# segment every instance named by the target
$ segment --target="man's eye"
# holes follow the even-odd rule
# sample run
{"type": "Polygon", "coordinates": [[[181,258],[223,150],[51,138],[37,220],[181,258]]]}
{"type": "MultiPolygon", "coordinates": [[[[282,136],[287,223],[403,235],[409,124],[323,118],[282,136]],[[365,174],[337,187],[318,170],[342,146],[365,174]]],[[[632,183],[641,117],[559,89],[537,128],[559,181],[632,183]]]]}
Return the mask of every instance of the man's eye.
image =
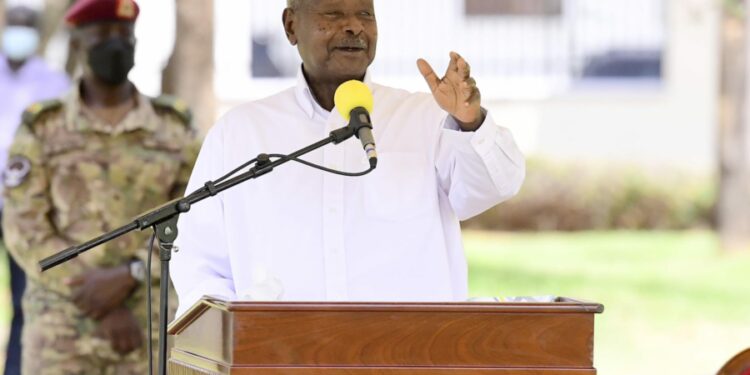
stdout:
{"type": "Polygon", "coordinates": [[[342,13],[340,12],[328,12],[324,13],[324,15],[329,18],[338,18],[342,16],[342,13]]]}

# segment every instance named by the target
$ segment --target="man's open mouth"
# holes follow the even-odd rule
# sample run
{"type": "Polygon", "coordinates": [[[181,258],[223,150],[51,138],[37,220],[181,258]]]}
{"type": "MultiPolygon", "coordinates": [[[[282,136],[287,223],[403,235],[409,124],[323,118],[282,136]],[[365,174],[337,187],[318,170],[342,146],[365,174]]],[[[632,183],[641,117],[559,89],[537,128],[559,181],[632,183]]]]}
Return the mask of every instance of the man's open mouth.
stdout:
{"type": "Polygon", "coordinates": [[[345,52],[353,53],[357,52],[361,52],[366,50],[366,48],[361,46],[339,46],[334,48],[334,50],[345,52]]]}

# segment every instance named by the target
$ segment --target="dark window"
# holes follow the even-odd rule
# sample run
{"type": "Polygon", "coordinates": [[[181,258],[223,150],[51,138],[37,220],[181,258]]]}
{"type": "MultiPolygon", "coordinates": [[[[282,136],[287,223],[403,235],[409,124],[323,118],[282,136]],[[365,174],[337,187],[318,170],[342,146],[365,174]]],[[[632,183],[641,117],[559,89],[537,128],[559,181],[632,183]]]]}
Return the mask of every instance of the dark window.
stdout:
{"type": "Polygon", "coordinates": [[[524,16],[557,16],[562,14],[562,0],[465,0],[465,10],[467,15],[474,16],[491,15],[524,16]]]}
{"type": "Polygon", "coordinates": [[[657,49],[651,50],[647,49],[637,50],[631,50],[621,49],[619,50],[611,50],[604,53],[596,54],[587,56],[583,70],[581,74],[582,78],[615,78],[646,79],[657,79],[661,78],[662,72],[662,51],[657,49]]]}

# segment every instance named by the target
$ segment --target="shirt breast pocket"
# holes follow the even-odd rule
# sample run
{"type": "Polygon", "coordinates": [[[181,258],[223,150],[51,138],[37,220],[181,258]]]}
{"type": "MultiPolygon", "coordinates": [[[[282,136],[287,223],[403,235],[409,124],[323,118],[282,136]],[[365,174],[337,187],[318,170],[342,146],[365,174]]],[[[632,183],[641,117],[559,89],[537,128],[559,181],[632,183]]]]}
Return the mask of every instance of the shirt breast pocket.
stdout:
{"type": "Polygon", "coordinates": [[[378,166],[370,175],[366,176],[364,183],[364,207],[366,214],[370,217],[392,221],[405,221],[428,214],[436,198],[436,193],[431,187],[430,172],[431,168],[426,157],[422,154],[409,152],[385,152],[378,155],[378,166]]]}

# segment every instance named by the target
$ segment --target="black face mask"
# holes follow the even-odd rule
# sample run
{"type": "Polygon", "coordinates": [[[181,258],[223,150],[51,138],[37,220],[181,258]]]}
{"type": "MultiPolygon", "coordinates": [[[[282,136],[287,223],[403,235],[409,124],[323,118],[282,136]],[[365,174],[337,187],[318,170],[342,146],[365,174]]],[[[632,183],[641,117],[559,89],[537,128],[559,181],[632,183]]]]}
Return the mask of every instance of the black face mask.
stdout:
{"type": "Polygon", "coordinates": [[[95,45],[88,52],[88,63],[96,77],[102,81],[110,85],[119,85],[126,81],[129,72],[134,65],[134,46],[118,38],[113,38],[95,45]]]}

